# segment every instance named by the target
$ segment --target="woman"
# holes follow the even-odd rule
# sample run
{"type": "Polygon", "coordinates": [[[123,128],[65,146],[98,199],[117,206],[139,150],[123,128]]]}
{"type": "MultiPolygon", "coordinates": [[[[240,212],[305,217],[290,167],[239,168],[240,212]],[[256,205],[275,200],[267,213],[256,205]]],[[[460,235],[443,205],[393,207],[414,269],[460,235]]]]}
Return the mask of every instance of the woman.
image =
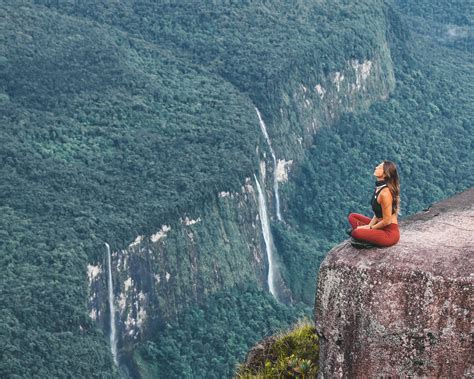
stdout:
{"type": "Polygon", "coordinates": [[[394,245],[400,240],[400,234],[397,216],[400,212],[400,192],[399,179],[396,165],[393,162],[385,160],[375,168],[374,175],[377,179],[375,189],[371,199],[371,205],[374,212],[372,219],[363,215],[356,213],[352,213],[347,217],[352,227],[349,234],[356,240],[369,242],[374,245],[387,247],[394,245]]]}

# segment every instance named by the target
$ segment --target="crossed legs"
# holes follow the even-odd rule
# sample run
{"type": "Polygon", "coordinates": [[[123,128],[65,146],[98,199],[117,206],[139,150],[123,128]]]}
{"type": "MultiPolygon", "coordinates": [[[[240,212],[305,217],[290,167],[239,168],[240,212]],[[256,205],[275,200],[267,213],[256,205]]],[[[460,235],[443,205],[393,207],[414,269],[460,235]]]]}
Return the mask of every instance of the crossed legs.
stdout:
{"type": "Polygon", "coordinates": [[[361,214],[355,213],[350,213],[348,217],[349,222],[352,226],[353,230],[351,234],[353,238],[371,243],[380,246],[391,246],[395,244],[399,241],[400,236],[399,229],[397,224],[391,224],[381,229],[360,229],[354,230],[359,226],[364,225],[368,225],[372,219],[361,214]]]}
{"type": "Polygon", "coordinates": [[[370,223],[371,219],[371,218],[368,217],[361,214],[355,213],[350,213],[348,217],[349,222],[354,230],[358,226],[367,225],[370,223]]]}

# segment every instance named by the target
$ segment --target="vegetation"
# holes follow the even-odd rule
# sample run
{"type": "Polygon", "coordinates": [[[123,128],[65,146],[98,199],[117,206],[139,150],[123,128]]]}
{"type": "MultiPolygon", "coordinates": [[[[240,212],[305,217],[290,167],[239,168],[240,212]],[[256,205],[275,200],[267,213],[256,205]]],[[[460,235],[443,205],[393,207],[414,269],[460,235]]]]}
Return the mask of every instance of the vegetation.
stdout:
{"type": "Polygon", "coordinates": [[[258,378],[316,378],[318,370],[318,363],[319,351],[318,336],[313,322],[308,319],[301,319],[288,330],[284,331],[262,341],[251,350],[252,356],[246,362],[238,365],[237,372],[235,377],[243,379],[258,378]]]}
{"type": "MultiPolygon", "coordinates": [[[[252,285],[235,288],[210,296],[204,305],[189,307],[181,314],[176,322],[169,323],[164,330],[147,341],[140,344],[133,354],[134,363],[143,378],[155,377],[150,373],[166,373],[167,378],[199,377],[212,378],[231,377],[236,363],[241,360],[249,349],[261,336],[273,334],[279,330],[287,328],[299,318],[310,314],[311,310],[301,305],[289,307],[277,303],[274,298],[252,285]],[[259,337],[254,331],[260,331],[259,337]]],[[[298,344],[310,343],[306,340],[297,342],[298,344]]],[[[278,349],[283,350],[283,345],[278,349]]]]}
{"type": "MultiPolygon", "coordinates": [[[[330,247],[343,239],[347,213],[368,211],[372,166],[387,158],[398,163],[402,180],[402,211],[404,216],[473,185],[473,92],[472,24],[460,2],[438,1],[436,7],[426,0],[413,5],[399,0],[401,15],[388,2],[304,1],[205,1],[197,3],[152,1],[86,1],[26,0],[14,5],[0,4],[0,11],[7,22],[1,23],[0,68],[0,266],[3,274],[0,283],[0,377],[118,377],[106,340],[86,312],[87,264],[102,257],[104,240],[119,250],[138,235],[154,233],[164,223],[201,206],[221,191],[237,190],[257,166],[255,147],[264,145],[253,106],[261,108],[269,125],[282,103],[279,92],[292,79],[323,77],[341,68],[349,60],[373,57],[386,33],[397,74],[397,89],[388,101],[376,103],[365,114],[346,114],[331,128],[321,129],[304,162],[294,170],[291,183],[281,190],[288,204],[287,225],[273,225],[274,238],[283,264],[283,275],[297,298],[312,306],[316,269],[330,247]],[[444,21],[454,28],[456,38],[447,37],[444,21]],[[387,19],[394,29],[386,32],[387,19]]],[[[205,300],[203,304],[191,304],[159,334],[140,342],[128,359],[140,375],[151,377],[163,371],[172,377],[232,375],[233,364],[243,358],[244,352],[270,330],[287,327],[300,313],[310,313],[300,304],[295,310],[279,305],[249,282],[249,288],[233,287],[205,300]]],[[[286,370],[288,374],[317,368],[289,351],[262,370],[286,370]]],[[[291,109],[292,122],[298,122],[296,111],[291,109]]]]}
{"type": "MultiPolygon", "coordinates": [[[[362,22],[369,13],[374,20],[383,20],[383,12],[368,0],[352,6],[337,2],[330,6],[302,1],[297,4],[283,2],[206,2],[189,4],[151,1],[91,1],[71,2],[36,0],[0,5],[0,11],[7,21],[0,26],[3,42],[0,47],[0,171],[2,178],[0,196],[1,215],[0,264],[4,273],[0,286],[2,349],[0,372],[1,377],[62,376],[116,376],[105,336],[93,325],[85,307],[87,292],[87,263],[99,261],[104,251],[103,242],[108,241],[113,249],[119,249],[133,241],[137,235],[154,233],[165,221],[179,218],[184,211],[190,212],[219,192],[237,190],[256,167],[255,145],[263,145],[253,104],[264,110],[275,107],[277,87],[284,86],[296,66],[301,75],[326,75],[351,58],[364,58],[373,50],[378,23],[363,26],[362,22]]],[[[262,336],[263,331],[258,323],[253,331],[254,340],[262,336]]]]}
{"type": "Polygon", "coordinates": [[[253,102],[265,109],[278,99],[274,90],[285,84],[295,71],[308,75],[325,75],[340,68],[351,58],[361,60],[372,55],[375,49],[375,39],[384,20],[383,8],[379,5],[375,6],[373,0],[364,0],[350,5],[343,1],[316,2],[304,0],[289,2],[284,0],[264,1],[184,1],[176,2],[145,0],[134,2],[124,1],[111,7],[112,1],[98,2],[59,3],[53,0],[36,0],[35,2],[52,8],[63,14],[94,20],[103,24],[112,25],[136,37],[167,48],[177,54],[213,71],[249,95],[253,102]]]}

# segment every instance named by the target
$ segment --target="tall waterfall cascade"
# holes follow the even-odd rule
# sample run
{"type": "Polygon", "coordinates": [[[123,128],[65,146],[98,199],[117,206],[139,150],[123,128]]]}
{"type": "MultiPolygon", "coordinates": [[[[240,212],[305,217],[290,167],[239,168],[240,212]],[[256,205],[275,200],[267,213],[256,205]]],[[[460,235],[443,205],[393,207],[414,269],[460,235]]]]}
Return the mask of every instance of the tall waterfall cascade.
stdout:
{"type": "Polygon", "coordinates": [[[115,364],[118,365],[117,350],[116,330],[115,319],[115,312],[113,292],[113,287],[111,265],[111,255],[109,243],[105,243],[107,250],[108,279],[108,295],[110,318],[110,345],[113,358],[115,364]]]}
{"type": "Polygon", "coordinates": [[[274,263],[273,250],[273,244],[271,235],[270,224],[266,204],[265,197],[259,182],[257,178],[254,173],[257,188],[258,196],[258,203],[259,213],[265,244],[269,268],[268,271],[268,278],[267,280],[270,293],[278,300],[277,292],[275,285],[275,272],[276,268],[274,263]]]}
{"type": "Polygon", "coordinates": [[[282,221],[282,218],[280,210],[280,204],[278,184],[277,175],[277,162],[274,150],[273,150],[269,136],[267,132],[265,123],[264,122],[258,109],[255,107],[259,120],[260,127],[269,147],[271,154],[273,162],[274,167],[273,174],[273,184],[275,197],[276,209],[276,213],[278,221],[282,221]]]}

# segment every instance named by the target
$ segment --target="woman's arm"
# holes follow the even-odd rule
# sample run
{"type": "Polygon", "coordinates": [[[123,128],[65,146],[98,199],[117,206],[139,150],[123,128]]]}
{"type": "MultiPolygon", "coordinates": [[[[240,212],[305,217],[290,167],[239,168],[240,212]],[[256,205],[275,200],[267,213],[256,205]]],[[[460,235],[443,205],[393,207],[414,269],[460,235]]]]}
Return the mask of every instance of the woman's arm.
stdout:
{"type": "Polygon", "coordinates": [[[380,204],[382,209],[382,215],[383,217],[381,221],[377,223],[372,226],[372,229],[379,229],[391,224],[392,204],[392,198],[393,200],[391,193],[389,189],[385,190],[387,191],[383,190],[382,191],[379,196],[380,200],[380,204]]]}
{"type": "Polygon", "coordinates": [[[376,224],[377,223],[377,219],[379,219],[374,215],[370,222],[369,222],[368,226],[372,226],[376,224]]]}
{"type": "Polygon", "coordinates": [[[369,224],[358,226],[354,229],[368,229],[372,226],[377,223],[377,217],[374,215],[370,222],[369,223],[369,224]]]}

